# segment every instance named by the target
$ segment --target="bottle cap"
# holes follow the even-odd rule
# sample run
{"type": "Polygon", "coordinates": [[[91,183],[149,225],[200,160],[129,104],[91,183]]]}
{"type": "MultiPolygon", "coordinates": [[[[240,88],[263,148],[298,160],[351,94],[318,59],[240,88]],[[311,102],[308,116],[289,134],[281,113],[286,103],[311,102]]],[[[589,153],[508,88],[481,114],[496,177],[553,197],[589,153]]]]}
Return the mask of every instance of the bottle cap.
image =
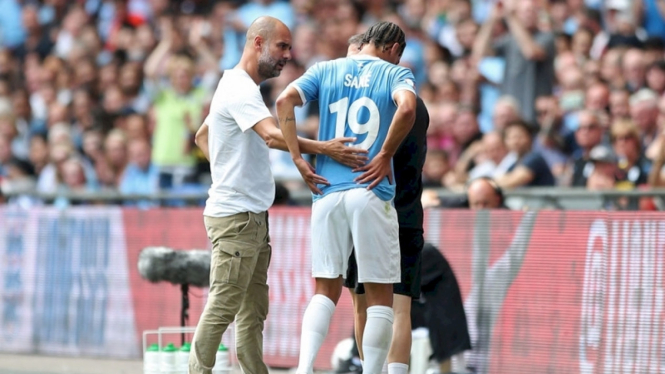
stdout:
{"type": "Polygon", "coordinates": [[[218,347],[218,351],[228,351],[227,347],[224,346],[224,344],[220,344],[219,349],[218,347]]]}
{"type": "Polygon", "coordinates": [[[148,347],[146,351],[153,352],[159,351],[159,347],[157,343],[154,343],[148,347]]]}
{"type": "Polygon", "coordinates": [[[190,352],[191,350],[191,344],[187,342],[185,342],[180,349],[180,351],[186,352],[190,352]]]}
{"type": "Polygon", "coordinates": [[[167,352],[173,352],[177,351],[173,343],[169,343],[169,344],[165,346],[162,350],[162,351],[167,352]]]}

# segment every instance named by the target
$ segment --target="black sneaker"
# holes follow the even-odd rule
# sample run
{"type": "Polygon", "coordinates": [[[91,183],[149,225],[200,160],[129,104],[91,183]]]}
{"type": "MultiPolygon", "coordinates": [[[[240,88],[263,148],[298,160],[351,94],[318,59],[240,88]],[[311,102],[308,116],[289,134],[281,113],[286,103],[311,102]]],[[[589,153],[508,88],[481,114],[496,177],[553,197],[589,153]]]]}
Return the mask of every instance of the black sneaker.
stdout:
{"type": "Polygon", "coordinates": [[[362,368],[360,364],[359,359],[355,357],[342,361],[341,361],[337,369],[334,373],[339,374],[355,373],[362,374],[362,368]]]}

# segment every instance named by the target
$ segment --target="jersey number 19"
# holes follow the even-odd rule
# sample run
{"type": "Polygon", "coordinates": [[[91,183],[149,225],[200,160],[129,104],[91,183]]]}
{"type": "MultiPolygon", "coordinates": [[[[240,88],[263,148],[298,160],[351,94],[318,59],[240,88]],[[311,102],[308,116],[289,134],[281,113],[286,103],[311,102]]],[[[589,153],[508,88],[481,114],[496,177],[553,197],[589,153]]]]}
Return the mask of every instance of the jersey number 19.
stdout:
{"type": "Polygon", "coordinates": [[[335,138],[344,137],[346,126],[347,122],[350,129],[356,135],[368,134],[365,138],[357,147],[366,150],[370,148],[376,140],[380,126],[380,112],[375,102],[371,99],[367,97],[363,97],[359,98],[349,105],[349,98],[347,97],[329,105],[330,114],[337,113],[335,129],[335,138]],[[368,120],[364,123],[358,123],[358,114],[362,108],[366,108],[369,113],[368,120]]]}

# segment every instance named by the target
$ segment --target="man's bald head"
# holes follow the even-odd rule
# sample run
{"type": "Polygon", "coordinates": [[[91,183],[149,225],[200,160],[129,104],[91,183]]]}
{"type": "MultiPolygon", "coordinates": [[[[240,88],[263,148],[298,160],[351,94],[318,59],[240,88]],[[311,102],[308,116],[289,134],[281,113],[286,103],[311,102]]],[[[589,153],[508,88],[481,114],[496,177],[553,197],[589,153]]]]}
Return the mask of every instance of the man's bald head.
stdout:
{"type": "Polygon", "coordinates": [[[252,44],[257,36],[259,36],[264,40],[269,40],[272,35],[275,35],[278,28],[283,29],[279,31],[287,30],[288,32],[288,27],[284,23],[277,19],[273,17],[267,16],[263,16],[258,18],[250,25],[246,34],[246,43],[252,44]]]}
{"type": "Polygon", "coordinates": [[[502,203],[502,197],[499,188],[494,181],[486,178],[479,178],[470,183],[467,189],[467,195],[470,209],[495,209],[501,207],[502,203]]]}
{"type": "Polygon", "coordinates": [[[251,65],[256,66],[258,78],[257,82],[267,79],[279,76],[287,61],[291,59],[291,33],[287,26],[278,19],[268,16],[264,16],[256,19],[250,26],[246,35],[246,42],[242,60],[247,62],[251,65]]]}

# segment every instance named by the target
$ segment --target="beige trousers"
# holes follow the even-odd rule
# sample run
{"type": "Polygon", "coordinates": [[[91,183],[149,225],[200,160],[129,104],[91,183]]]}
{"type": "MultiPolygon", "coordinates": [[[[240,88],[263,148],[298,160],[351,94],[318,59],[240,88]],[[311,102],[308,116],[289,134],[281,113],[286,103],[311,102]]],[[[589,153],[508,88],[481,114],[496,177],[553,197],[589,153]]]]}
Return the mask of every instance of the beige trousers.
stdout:
{"type": "Polygon", "coordinates": [[[208,236],[212,243],[210,278],[210,288],[207,302],[194,335],[189,364],[189,374],[210,374],[221,339],[229,324],[236,320],[236,352],[244,374],[268,374],[268,370],[263,361],[263,329],[269,307],[267,275],[271,255],[267,212],[257,213],[241,213],[224,218],[203,217],[208,236]]]}

